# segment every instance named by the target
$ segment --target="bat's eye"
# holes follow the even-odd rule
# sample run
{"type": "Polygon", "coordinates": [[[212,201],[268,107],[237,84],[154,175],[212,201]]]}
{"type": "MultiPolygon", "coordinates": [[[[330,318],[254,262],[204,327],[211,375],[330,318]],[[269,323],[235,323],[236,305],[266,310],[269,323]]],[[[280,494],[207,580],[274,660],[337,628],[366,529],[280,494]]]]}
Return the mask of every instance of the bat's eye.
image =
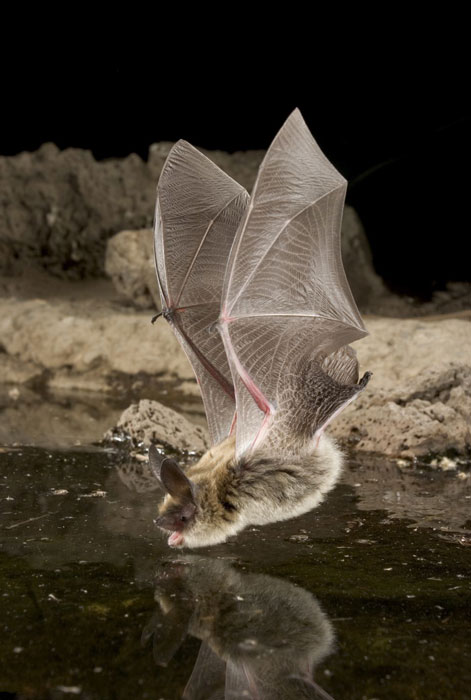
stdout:
{"type": "Polygon", "coordinates": [[[180,523],[185,523],[190,522],[193,516],[195,511],[195,505],[192,503],[188,503],[180,510],[180,514],[178,515],[178,519],[180,523]]]}

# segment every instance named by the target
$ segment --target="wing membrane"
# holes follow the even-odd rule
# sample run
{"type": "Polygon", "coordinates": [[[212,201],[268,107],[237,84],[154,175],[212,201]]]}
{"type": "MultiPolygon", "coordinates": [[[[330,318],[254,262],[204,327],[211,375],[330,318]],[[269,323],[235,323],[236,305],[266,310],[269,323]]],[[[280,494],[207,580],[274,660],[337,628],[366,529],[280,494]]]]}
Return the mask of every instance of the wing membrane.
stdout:
{"type": "MultiPolygon", "coordinates": [[[[299,372],[303,364],[318,358],[319,362],[349,343],[367,334],[350,290],[342,264],[340,248],[340,233],[346,182],[325,157],[310,133],[297,109],[288,119],[274,140],[262,164],[250,203],[240,224],[231,252],[224,286],[221,331],[233,374],[239,376],[235,382],[237,406],[237,453],[242,453],[260,441],[281,397],[286,395],[292,375],[299,372]]],[[[342,375],[351,377],[353,373],[350,361],[342,375]]]]}
{"type": "Polygon", "coordinates": [[[221,337],[211,329],[219,316],[224,275],[230,250],[236,231],[246,207],[248,196],[245,190],[196,149],[184,141],[179,141],[170,152],[159,179],[155,227],[155,260],[165,318],[170,322],[192,365],[200,385],[213,443],[217,443],[229,434],[234,418],[234,392],[231,374],[221,337]]]}

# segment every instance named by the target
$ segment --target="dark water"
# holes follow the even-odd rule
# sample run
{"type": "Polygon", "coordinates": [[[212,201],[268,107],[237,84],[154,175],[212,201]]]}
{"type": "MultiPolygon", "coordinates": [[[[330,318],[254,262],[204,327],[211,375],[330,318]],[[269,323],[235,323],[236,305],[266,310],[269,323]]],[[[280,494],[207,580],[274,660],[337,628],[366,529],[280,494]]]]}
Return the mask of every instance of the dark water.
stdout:
{"type": "Polygon", "coordinates": [[[54,451],[36,448],[0,448],[0,698],[136,698],[206,700],[248,698],[272,699],[309,698],[364,699],[421,698],[462,699],[471,697],[470,587],[471,479],[457,472],[415,471],[385,462],[352,462],[342,482],[319,509],[296,520],[247,531],[226,545],[190,552],[170,550],[152,524],[159,495],[143,464],[127,462],[113,449],[80,448],[54,451]]]}

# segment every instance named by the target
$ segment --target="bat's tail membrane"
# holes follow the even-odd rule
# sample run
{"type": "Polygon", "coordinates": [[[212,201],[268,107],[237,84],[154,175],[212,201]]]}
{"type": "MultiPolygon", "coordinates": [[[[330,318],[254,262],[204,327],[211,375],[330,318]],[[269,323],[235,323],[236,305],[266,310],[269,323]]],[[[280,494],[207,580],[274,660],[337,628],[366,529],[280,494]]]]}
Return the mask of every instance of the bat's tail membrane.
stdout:
{"type": "Polygon", "coordinates": [[[329,423],[337,416],[364,390],[371,376],[371,372],[366,372],[358,383],[358,365],[353,349],[345,347],[334,353],[322,362],[315,358],[301,358],[288,379],[284,382],[280,391],[278,408],[272,423],[268,440],[271,449],[295,446],[301,444],[310,444],[314,439],[315,445],[329,423]]]}
{"type": "Polygon", "coordinates": [[[336,382],[326,375],[320,387],[318,385],[317,390],[326,390],[327,396],[318,412],[313,413],[311,430],[315,425],[314,438],[318,439],[328,424],[346,408],[366,387],[372,374],[371,372],[366,372],[357,385],[342,385],[336,382]]]}

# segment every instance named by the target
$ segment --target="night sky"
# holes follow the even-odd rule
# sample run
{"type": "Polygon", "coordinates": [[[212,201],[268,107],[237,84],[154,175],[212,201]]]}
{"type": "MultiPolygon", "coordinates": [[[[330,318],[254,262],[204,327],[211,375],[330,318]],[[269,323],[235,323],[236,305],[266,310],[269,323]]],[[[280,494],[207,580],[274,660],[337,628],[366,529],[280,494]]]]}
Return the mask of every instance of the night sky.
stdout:
{"type": "Polygon", "coordinates": [[[145,159],[150,143],[185,138],[197,146],[232,151],[266,147],[291,110],[297,105],[326,155],[350,181],[347,201],[356,207],[366,228],[377,269],[396,291],[426,296],[449,281],[470,279],[468,206],[469,114],[465,104],[468,90],[462,67],[459,39],[451,52],[433,41],[415,52],[412,61],[399,40],[382,48],[380,36],[374,45],[365,44],[360,52],[353,47],[335,64],[321,52],[287,58],[278,50],[241,63],[236,55],[229,62],[223,52],[223,42],[203,55],[190,50],[184,64],[175,64],[169,55],[137,43],[116,42],[97,52],[71,47],[44,51],[36,45],[28,62],[3,71],[4,108],[0,133],[0,154],[7,155],[38,148],[42,142],[53,141],[62,149],[71,146],[91,149],[98,160],[137,152],[145,159]]]}

